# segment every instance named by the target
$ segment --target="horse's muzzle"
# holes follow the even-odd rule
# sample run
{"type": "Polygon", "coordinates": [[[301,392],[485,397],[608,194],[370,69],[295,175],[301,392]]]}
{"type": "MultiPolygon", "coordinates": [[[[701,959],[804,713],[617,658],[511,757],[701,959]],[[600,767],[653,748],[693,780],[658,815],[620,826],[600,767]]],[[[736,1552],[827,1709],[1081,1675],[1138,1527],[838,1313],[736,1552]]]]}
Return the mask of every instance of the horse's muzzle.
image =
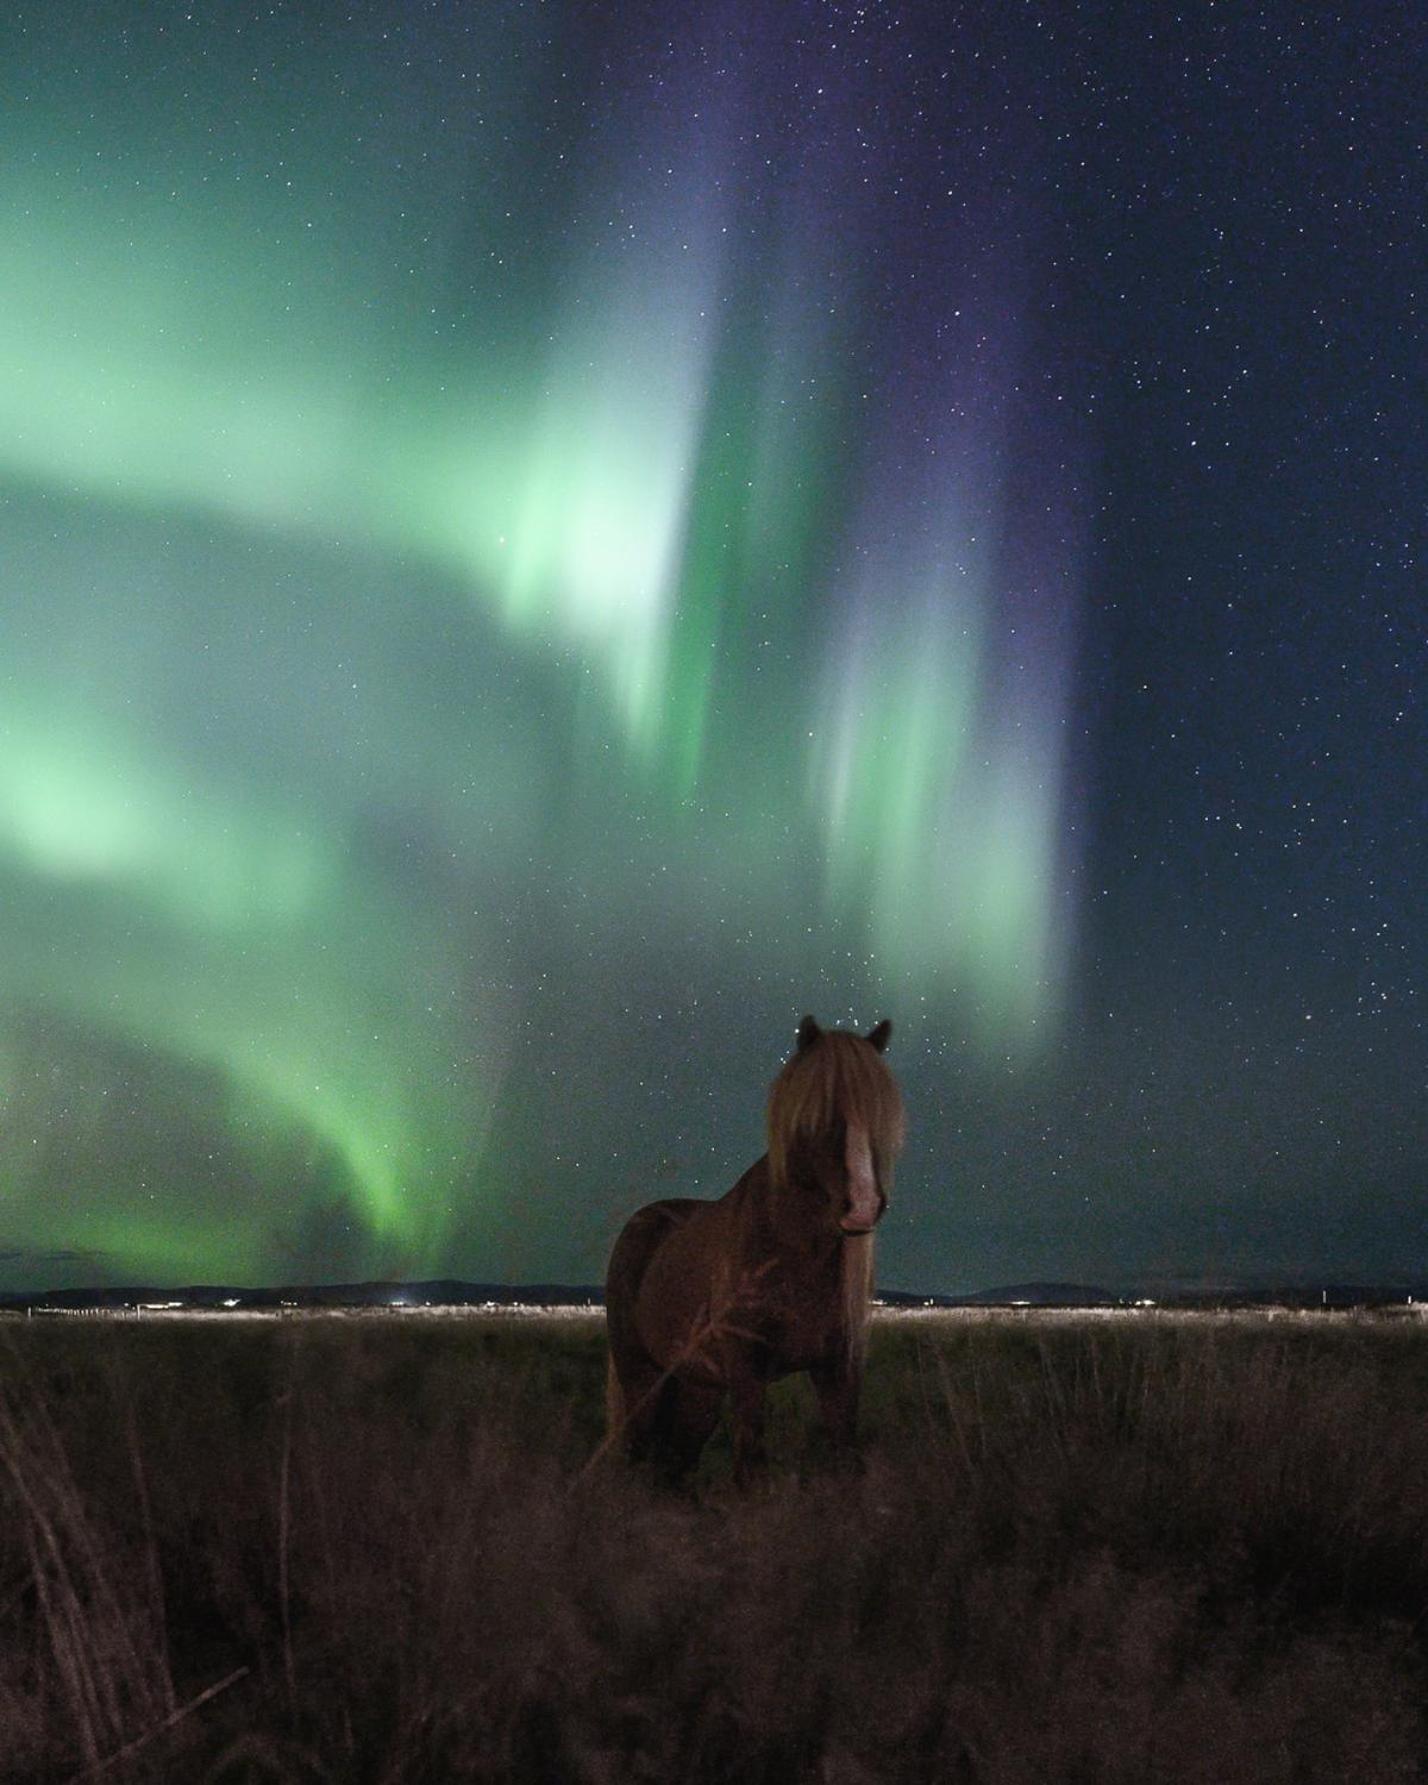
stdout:
{"type": "Polygon", "coordinates": [[[887,1205],[887,1195],[880,1190],[877,1209],[871,1221],[859,1220],[852,1216],[843,1216],[839,1222],[840,1231],[847,1237],[855,1237],[872,1233],[885,1212],[887,1205]]]}

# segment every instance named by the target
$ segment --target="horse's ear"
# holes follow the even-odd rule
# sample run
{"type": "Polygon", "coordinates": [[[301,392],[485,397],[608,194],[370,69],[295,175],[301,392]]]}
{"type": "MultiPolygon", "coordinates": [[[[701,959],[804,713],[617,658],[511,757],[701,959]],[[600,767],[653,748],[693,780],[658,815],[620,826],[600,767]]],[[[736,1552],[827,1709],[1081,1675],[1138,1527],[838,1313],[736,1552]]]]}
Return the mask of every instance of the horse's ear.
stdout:
{"type": "Polygon", "coordinates": [[[797,1052],[803,1052],[821,1038],[822,1030],[813,1015],[805,1015],[800,1022],[797,1032],[797,1052]]]}
{"type": "Polygon", "coordinates": [[[890,1019],[883,1019],[871,1030],[866,1038],[879,1053],[885,1052],[892,1032],[892,1025],[890,1019]]]}

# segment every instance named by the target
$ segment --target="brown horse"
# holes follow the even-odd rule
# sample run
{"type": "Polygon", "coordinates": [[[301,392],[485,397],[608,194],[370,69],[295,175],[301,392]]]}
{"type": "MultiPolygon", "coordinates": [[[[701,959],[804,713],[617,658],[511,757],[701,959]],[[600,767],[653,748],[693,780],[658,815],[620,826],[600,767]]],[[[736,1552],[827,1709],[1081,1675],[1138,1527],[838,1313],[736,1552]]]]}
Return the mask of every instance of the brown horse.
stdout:
{"type": "Polygon", "coordinates": [[[904,1127],[901,1096],[882,1058],[892,1027],[884,1020],[866,1037],[821,1027],[807,1016],[798,1028],[796,1049],[773,1083],[768,1104],[768,1150],[719,1201],[667,1200],[646,1205],[624,1227],[611,1256],[605,1287],[609,1345],[607,1441],[676,1480],[692,1468],[717,1423],[725,1394],[732,1398],[735,1480],[744,1484],[763,1460],[763,1402],[767,1383],[797,1371],[809,1372],[835,1452],[845,1457],[853,1446],[873,1273],[874,1229],[883,1212],[904,1127]]]}

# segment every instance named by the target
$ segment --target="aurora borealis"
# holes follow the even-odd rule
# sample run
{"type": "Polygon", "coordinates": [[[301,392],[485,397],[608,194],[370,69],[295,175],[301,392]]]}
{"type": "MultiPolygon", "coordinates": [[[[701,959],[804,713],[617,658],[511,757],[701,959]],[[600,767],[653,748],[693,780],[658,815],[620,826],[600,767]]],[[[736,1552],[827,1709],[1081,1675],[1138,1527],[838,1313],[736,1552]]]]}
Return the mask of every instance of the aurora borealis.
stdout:
{"type": "Polygon", "coordinates": [[[0,1288],[103,1280],[272,1282],[405,1274],[593,1281],[623,1217],[652,1194],[721,1192],[758,1150],[763,1093],[803,1011],[866,1025],[888,1014],[912,1129],[882,1252],[885,1281],[934,1290],[1038,1276],[1421,1275],[1425,1257],[1423,962],[1422,336],[1412,297],[1424,239],[1410,48],[1387,23],[1318,29],[1277,4],[1231,20],[1058,7],[692,6],[535,4],[219,7],[112,3],[12,11],[0,37],[4,249],[0,352],[0,1288]]]}

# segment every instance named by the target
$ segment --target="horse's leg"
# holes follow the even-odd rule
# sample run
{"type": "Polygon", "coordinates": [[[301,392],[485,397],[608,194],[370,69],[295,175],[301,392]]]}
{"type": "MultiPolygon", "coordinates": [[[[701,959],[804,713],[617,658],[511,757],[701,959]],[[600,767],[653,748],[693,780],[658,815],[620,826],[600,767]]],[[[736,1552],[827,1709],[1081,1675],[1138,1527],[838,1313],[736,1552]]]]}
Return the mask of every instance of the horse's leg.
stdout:
{"type": "Polygon", "coordinates": [[[733,1424],[734,1480],[737,1487],[745,1487],[767,1466],[764,1439],[765,1385],[757,1376],[749,1375],[736,1378],[732,1390],[733,1424]]]}
{"type": "Polygon", "coordinates": [[[835,1460],[842,1464],[853,1462],[857,1453],[857,1413],[862,1377],[861,1360],[840,1349],[838,1353],[813,1366],[809,1372],[819,1405],[821,1419],[835,1460]]]}
{"type": "Polygon", "coordinates": [[[673,1384],[665,1405],[661,1436],[665,1476],[673,1484],[679,1483],[696,1467],[705,1446],[718,1422],[722,1397],[721,1390],[685,1383],[673,1384]]]}
{"type": "Polygon", "coordinates": [[[633,1462],[643,1461],[659,1447],[664,1422],[661,1416],[672,1384],[665,1379],[665,1372],[642,1354],[633,1356],[626,1354],[615,1363],[622,1403],[619,1412],[621,1431],[610,1435],[617,1437],[625,1455],[633,1462]]]}

